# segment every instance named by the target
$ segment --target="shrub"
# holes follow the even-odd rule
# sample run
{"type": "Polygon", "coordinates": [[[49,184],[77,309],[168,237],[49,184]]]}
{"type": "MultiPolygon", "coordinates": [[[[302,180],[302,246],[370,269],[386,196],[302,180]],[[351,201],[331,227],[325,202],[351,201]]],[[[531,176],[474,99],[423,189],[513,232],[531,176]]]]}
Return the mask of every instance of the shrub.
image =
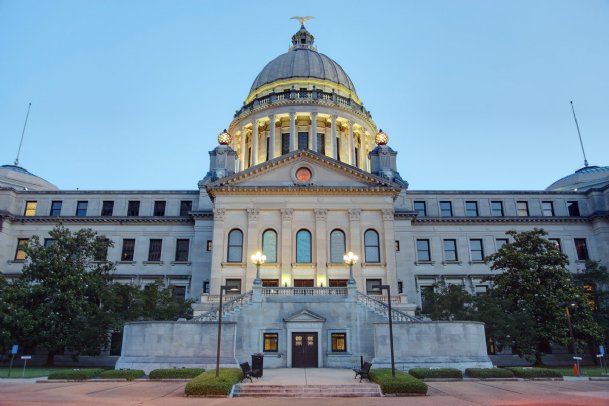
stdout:
{"type": "Polygon", "coordinates": [[[514,374],[510,370],[502,368],[469,368],[464,371],[469,376],[475,378],[480,378],[484,379],[489,378],[513,378],[514,374]]]}
{"type": "Polygon", "coordinates": [[[190,395],[209,396],[228,395],[233,385],[240,382],[243,376],[241,369],[233,368],[221,368],[218,378],[215,375],[215,370],[205,372],[199,375],[186,384],[185,389],[185,394],[190,395]]]}
{"type": "Polygon", "coordinates": [[[78,369],[55,371],[50,373],[48,377],[49,380],[56,379],[81,380],[91,379],[96,377],[100,375],[104,370],[99,368],[87,368],[83,369],[78,369]]]}
{"type": "Polygon", "coordinates": [[[409,374],[419,379],[434,378],[450,378],[463,379],[463,374],[459,369],[453,368],[437,368],[433,369],[429,368],[413,368],[409,370],[409,374]]]}
{"type": "Polygon", "coordinates": [[[542,377],[545,378],[562,378],[562,372],[551,369],[545,368],[536,368],[514,367],[504,368],[510,370],[516,377],[529,379],[542,377]]]}
{"type": "Polygon", "coordinates": [[[125,379],[129,381],[135,380],[135,379],[143,377],[145,374],[143,370],[136,370],[126,369],[124,370],[107,370],[102,372],[99,377],[103,379],[125,379]]]}
{"type": "Polygon", "coordinates": [[[400,394],[404,393],[421,394],[426,394],[428,389],[426,384],[411,375],[401,371],[396,371],[394,379],[391,374],[391,369],[387,368],[382,368],[380,369],[374,369],[369,372],[370,380],[378,384],[384,394],[400,394]]]}
{"type": "Polygon", "coordinates": [[[202,368],[174,368],[172,369],[157,369],[150,372],[149,377],[151,379],[175,379],[194,378],[199,375],[206,371],[202,368]]]}

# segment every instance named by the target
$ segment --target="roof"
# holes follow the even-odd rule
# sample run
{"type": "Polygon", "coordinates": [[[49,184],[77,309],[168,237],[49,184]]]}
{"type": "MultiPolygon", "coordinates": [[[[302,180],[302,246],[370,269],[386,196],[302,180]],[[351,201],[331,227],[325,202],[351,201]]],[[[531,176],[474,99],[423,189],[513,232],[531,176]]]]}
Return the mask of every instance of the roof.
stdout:
{"type": "Polygon", "coordinates": [[[601,187],[609,185],[609,166],[600,167],[598,166],[584,166],[573,173],[558,180],[546,188],[547,191],[584,191],[589,189],[601,187]]]}

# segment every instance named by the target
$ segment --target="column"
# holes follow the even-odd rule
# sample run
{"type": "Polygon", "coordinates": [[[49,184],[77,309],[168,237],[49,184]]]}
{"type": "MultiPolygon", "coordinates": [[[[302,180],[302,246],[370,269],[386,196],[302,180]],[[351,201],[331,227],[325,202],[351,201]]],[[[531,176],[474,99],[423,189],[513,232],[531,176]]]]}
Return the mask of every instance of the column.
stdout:
{"type": "Polygon", "coordinates": [[[290,143],[289,148],[290,152],[295,150],[297,147],[297,143],[296,139],[297,135],[296,133],[295,116],[295,112],[291,112],[289,113],[290,117],[290,143]]]}
{"type": "Polygon", "coordinates": [[[365,291],[365,282],[363,278],[361,263],[365,261],[365,254],[363,250],[364,248],[361,242],[361,228],[360,219],[361,209],[348,209],[349,217],[349,238],[347,251],[351,251],[359,257],[359,261],[353,266],[353,274],[360,291],[365,291]]]}
{"type": "Polygon", "coordinates": [[[310,146],[311,144],[311,149],[316,152],[318,151],[317,138],[317,117],[318,113],[316,112],[312,112],[311,115],[310,140],[311,138],[310,146]]]}
{"type": "Polygon", "coordinates": [[[363,127],[361,129],[360,139],[359,160],[360,166],[359,164],[360,169],[365,170],[366,170],[366,163],[367,147],[365,131],[363,127]]]}
{"type": "Polygon", "coordinates": [[[326,220],[327,222],[327,209],[315,209],[316,226],[315,231],[315,251],[317,255],[316,272],[316,286],[320,287],[320,283],[324,283],[324,287],[328,287],[327,270],[327,263],[328,261],[327,256],[328,238],[326,220]]]}
{"type": "Polygon", "coordinates": [[[391,290],[397,294],[397,266],[395,248],[394,213],[394,209],[384,209],[382,212],[384,235],[383,234],[383,241],[379,242],[384,245],[386,269],[385,268],[386,279],[386,283],[391,286],[391,290]]]}
{"type": "Polygon", "coordinates": [[[253,208],[248,208],[247,213],[248,220],[247,227],[247,233],[245,236],[246,240],[244,244],[243,260],[246,264],[245,280],[243,282],[243,286],[242,291],[245,292],[249,290],[255,278],[256,270],[256,266],[251,262],[250,257],[251,255],[260,249],[258,242],[258,236],[257,221],[259,213],[259,209],[253,208]]]}
{"type": "Polygon", "coordinates": [[[281,209],[282,220],[282,224],[280,240],[281,264],[281,273],[280,286],[284,286],[286,282],[288,286],[292,286],[292,271],[291,273],[292,253],[292,229],[293,209],[289,208],[281,209]]]}
{"type": "Polygon", "coordinates": [[[348,125],[348,141],[349,161],[348,159],[349,164],[354,166],[355,164],[355,147],[353,129],[353,122],[349,120],[348,125]]]}
{"type": "Polygon", "coordinates": [[[226,252],[225,237],[223,234],[224,230],[224,225],[225,209],[217,208],[213,210],[212,258],[210,280],[210,294],[220,294],[220,287],[223,283],[222,276],[222,262],[224,262],[224,256],[226,252]]]}
{"type": "Polygon", "coordinates": [[[240,170],[242,170],[246,169],[247,162],[246,160],[247,156],[246,145],[246,131],[245,126],[241,128],[240,153],[240,170]]]}
{"type": "Polygon", "coordinates": [[[259,150],[258,143],[258,134],[258,120],[254,119],[252,123],[253,124],[252,135],[252,166],[256,165],[258,162],[258,148],[259,150]]]}
{"type": "Polygon", "coordinates": [[[332,115],[331,118],[331,147],[330,156],[335,159],[337,159],[337,142],[336,123],[337,115],[332,115]]]}
{"type": "Polygon", "coordinates": [[[276,154],[275,153],[276,149],[275,144],[275,116],[276,115],[272,114],[269,117],[270,121],[269,138],[269,159],[271,159],[275,158],[276,154]]]}

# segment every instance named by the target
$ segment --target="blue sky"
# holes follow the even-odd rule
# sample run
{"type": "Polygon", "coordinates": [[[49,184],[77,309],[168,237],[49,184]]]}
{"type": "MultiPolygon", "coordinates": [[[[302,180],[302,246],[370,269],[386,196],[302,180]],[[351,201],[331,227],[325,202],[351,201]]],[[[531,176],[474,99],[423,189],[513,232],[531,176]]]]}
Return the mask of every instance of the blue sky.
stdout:
{"type": "Polygon", "coordinates": [[[298,14],[316,16],[306,26],[315,36],[318,50],[336,60],[347,71],[378,126],[390,135],[390,145],[398,151],[398,169],[413,190],[539,190],[584,165],[569,102],[574,101],[590,165],[609,166],[609,2],[600,0],[420,1],[270,1],[0,0],[0,164],[14,163],[28,102],[33,103],[20,160],[20,165],[64,189],[193,189],[208,170],[208,151],[215,147],[217,134],[229,124],[235,111],[241,106],[256,75],[266,63],[287,50],[298,23],[288,18],[298,14]]]}

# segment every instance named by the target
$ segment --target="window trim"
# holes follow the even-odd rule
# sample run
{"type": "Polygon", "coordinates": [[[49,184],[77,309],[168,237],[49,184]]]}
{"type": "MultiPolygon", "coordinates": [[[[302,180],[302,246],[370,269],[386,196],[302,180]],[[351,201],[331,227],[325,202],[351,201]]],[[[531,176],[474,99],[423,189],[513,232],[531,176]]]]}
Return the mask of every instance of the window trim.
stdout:
{"type": "Polygon", "coordinates": [[[450,201],[439,201],[438,205],[439,209],[439,213],[440,217],[453,217],[454,215],[452,204],[452,202],[450,201]],[[445,211],[442,206],[444,205],[447,205],[449,214],[448,215],[444,215],[444,211],[445,211]]]}
{"type": "Polygon", "coordinates": [[[364,231],[364,263],[381,263],[381,248],[380,250],[381,245],[380,234],[374,228],[369,228],[364,231]],[[366,237],[369,233],[373,233],[376,237],[377,245],[367,245],[366,237]],[[377,260],[369,259],[368,256],[368,248],[376,248],[376,255],[378,258],[377,260]]]}
{"type": "Polygon", "coordinates": [[[190,239],[186,238],[177,238],[176,241],[176,246],[175,253],[174,262],[187,262],[189,261],[190,249],[190,239]],[[185,249],[180,250],[180,242],[184,243],[185,242],[186,242],[185,249]],[[179,254],[185,252],[185,259],[181,259],[179,258],[179,254]]]}
{"type": "Polygon", "coordinates": [[[471,238],[473,239],[469,239],[470,257],[470,261],[475,263],[484,262],[485,255],[484,252],[484,248],[483,239],[479,238],[471,238]],[[474,250],[472,246],[473,241],[480,242],[480,250],[474,250]],[[481,255],[481,259],[474,259],[473,253],[479,251],[481,255]]]}
{"type": "Polygon", "coordinates": [[[330,336],[330,352],[335,353],[341,354],[349,352],[348,351],[348,343],[349,343],[347,331],[331,331],[329,332],[330,336]],[[334,337],[341,335],[342,335],[343,343],[343,349],[337,349],[338,347],[339,346],[335,347],[335,342],[334,337]]]}
{"type": "Polygon", "coordinates": [[[416,251],[416,259],[418,263],[429,263],[432,261],[431,258],[431,248],[430,239],[426,238],[422,238],[424,239],[416,239],[415,243],[416,251]],[[425,243],[426,245],[426,250],[425,247],[421,250],[419,247],[419,243],[425,243]],[[426,259],[422,259],[420,255],[420,253],[425,253],[425,254],[427,258],[426,259]]]}
{"type": "Polygon", "coordinates": [[[226,263],[243,263],[243,252],[244,238],[244,234],[242,230],[238,228],[232,228],[228,233],[227,240],[226,263]],[[234,233],[239,233],[241,236],[241,244],[231,244],[231,235],[234,233]],[[231,259],[231,248],[235,248],[240,246],[239,255],[239,259],[231,259]]]}
{"type": "Polygon", "coordinates": [[[49,213],[50,218],[51,217],[59,217],[61,214],[62,207],[63,205],[63,201],[61,200],[53,200],[52,202],[51,200],[51,205],[49,213]],[[56,205],[60,206],[57,208],[54,206],[56,205]]]}
{"type": "Polygon", "coordinates": [[[102,202],[102,207],[101,209],[100,216],[107,217],[113,216],[114,212],[114,203],[116,203],[112,200],[105,200],[103,201],[102,202]],[[105,206],[107,205],[108,207],[105,206]]]}
{"type": "Polygon", "coordinates": [[[517,201],[516,204],[516,209],[517,213],[516,213],[518,217],[529,217],[530,215],[529,206],[528,201],[517,201]],[[524,207],[518,207],[522,205],[524,207]],[[526,214],[520,214],[522,213],[520,212],[524,213],[526,214]]]}
{"type": "Polygon", "coordinates": [[[36,216],[37,204],[38,202],[35,200],[29,200],[25,202],[24,214],[22,214],[26,217],[32,217],[36,216]]]}
{"type": "Polygon", "coordinates": [[[459,262],[459,258],[457,240],[456,238],[448,238],[442,240],[444,260],[447,263],[457,263],[459,262]],[[452,250],[447,250],[446,243],[446,242],[451,241],[454,245],[453,244],[454,251],[454,259],[450,259],[446,256],[447,252],[453,252],[452,250]]]}
{"type": "Polygon", "coordinates": [[[166,212],[166,201],[164,200],[155,200],[153,206],[153,216],[158,217],[164,217],[166,212]],[[160,207],[156,207],[161,205],[162,209],[157,211],[160,207]]]}
{"type": "Polygon", "coordinates": [[[313,263],[313,237],[311,231],[305,228],[301,228],[296,232],[295,237],[295,262],[300,264],[305,263],[313,263]],[[303,232],[308,234],[309,238],[309,248],[308,257],[309,261],[299,261],[299,251],[298,236],[303,232]]]}
{"type": "Polygon", "coordinates": [[[24,262],[27,258],[27,254],[25,251],[25,249],[29,243],[30,238],[18,238],[17,240],[17,244],[15,252],[14,261],[19,262],[24,262]]]}
{"type": "Polygon", "coordinates": [[[574,243],[576,255],[578,261],[585,261],[590,259],[590,255],[586,238],[574,238],[574,243]],[[580,248],[578,248],[578,242],[583,242],[583,251],[580,252],[580,248]],[[582,254],[584,255],[579,255],[582,254]]]}
{"type": "Polygon", "coordinates": [[[121,262],[133,262],[135,257],[135,247],[136,239],[134,238],[123,238],[122,242],[121,257],[121,262]],[[126,242],[132,243],[130,250],[126,251],[126,242]],[[126,259],[125,254],[130,253],[130,257],[126,259]]]}
{"type": "Polygon", "coordinates": [[[417,213],[417,217],[427,217],[427,208],[426,201],[413,201],[413,210],[417,213]],[[417,205],[422,205],[422,210],[417,209],[417,205]],[[422,215],[421,213],[422,211],[422,215]]]}
{"type": "Polygon", "coordinates": [[[77,203],[75,215],[77,217],[85,217],[87,216],[88,206],[88,201],[77,201],[77,203]],[[81,208],[81,206],[84,206],[84,208],[81,208]]]}
{"type": "Polygon", "coordinates": [[[344,263],[343,256],[347,253],[346,244],[346,234],[342,229],[336,228],[330,232],[329,245],[329,251],[330,255],[329,258],[329,262],[333,264],[344,263]],[[337,257],[333,259],[332,240],[332,236],[334,233],[338,233],[342,234],[342,244],[344,249],[344,253],[336,253],[337,257]]]}
{"type": "Polygon", "coordinates": [[[542,212],[542,216],[545,217],[554,217],[555,213],[553,201],[542,201],[541,204],[542,212]],[[549,205],[549,209],[545,207],[549,205]]]}
{"type": "Polygon", "coordinates": [[[505,213],[504,211],[503,202],[501,201],[491,201],[490,204],[491,212],[491,216],[496,217],[504,217],[505,213]],[[494,205],[498,205],[499,210],[495,210],[494,205]],[[497,211],[500,214],[496,214],[497,211]]]}
{"type": "Polygon", "coordinates": [[[478,201],[465,201],[465,213],[466,217],[479,217],[479,212],[478,201]],[[473,210],[469,208],[472,206],[473,210]],[[472,212],[475,214],[470,214],[470,212],[472,212]]]}
{"type": "MultiPolygon", "coordinates": [[[[279,332],[275,332],[266,331],[262,332],[262,352],[267,353],[278,353],[279,351],[279,332]],[[275,349],[268,349],[267,346],[267,336],[275,336],[273,340],[275,345],[275,349]]],[[[268,338],[271,339],[270,337],[268,338]]]]}
{"type": "Polygon", "coordinates": [[[139,200],[129,200],[128,203],[127,211],[126,215],[129,217],[138,217],[140,213],[140,208],[141,204],[139,200]]]}
{"type": "Polygon", "coordinates": [[[149,239],[148,262],[160,262],[162,261],[162,257],[163,239],[161,238],[153,238],[149,239]],[[153,250],[153,248],[156,248],[156,244],[158,244],[158,250],[153,250]],[[158,254],[158,259],[156,255],[156,254],[158,254]]]}
{"type": "Polygon", "coordinates": [[[262,237],[262,252],[266,257],[266,262],[269,263],[277,263],[278,261],[278,234],[275,229],[270,228],[263,230],[262,237]],[[269,253],[265,245],[265,235],[267,235],[267,233],[272,233],[275,235],[275,239],[274,250],[275,258],[273,259],[269,253]]]}

